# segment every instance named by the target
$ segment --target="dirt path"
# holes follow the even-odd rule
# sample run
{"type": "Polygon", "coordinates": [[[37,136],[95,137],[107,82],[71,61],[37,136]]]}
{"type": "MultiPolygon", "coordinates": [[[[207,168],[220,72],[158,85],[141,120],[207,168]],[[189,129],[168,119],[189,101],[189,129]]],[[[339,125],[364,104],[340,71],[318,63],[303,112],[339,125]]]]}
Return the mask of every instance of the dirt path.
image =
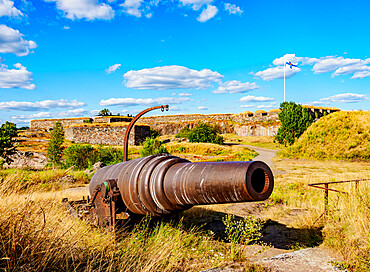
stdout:
{"type": "Polygon", "coordinates": [[[266,163],[272,170],[274,175],[280,175],[286,173],[285,171],[277,170],[274,166],[272,159],[275,157],[276,157],[278,151],[277,150],[267,149],[259,147],[248,145],[241,145],[243,146],[256,151],[259,155],[254,158],[253,161],[262,161],[266,163]]]}

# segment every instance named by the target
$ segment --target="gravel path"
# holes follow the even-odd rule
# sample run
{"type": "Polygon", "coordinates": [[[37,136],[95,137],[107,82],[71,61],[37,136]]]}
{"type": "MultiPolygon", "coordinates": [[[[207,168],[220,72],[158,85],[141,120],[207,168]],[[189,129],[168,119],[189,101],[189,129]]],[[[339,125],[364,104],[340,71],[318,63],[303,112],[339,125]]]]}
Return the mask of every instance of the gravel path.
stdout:
{"type": "Polygon", "coordinates": [[[259,147],[248,145],[241,145],[243,146],[256,151],[259,155],[254,158],[253,161],[262,161],[264,162],[271,168],[274,175],[280,175],[286,173],[285,171],[278,170],[274,168],[274,165],[272,160],[275,156],[276,157],[278,151],[276,150],[267,149],[259,147]]]}

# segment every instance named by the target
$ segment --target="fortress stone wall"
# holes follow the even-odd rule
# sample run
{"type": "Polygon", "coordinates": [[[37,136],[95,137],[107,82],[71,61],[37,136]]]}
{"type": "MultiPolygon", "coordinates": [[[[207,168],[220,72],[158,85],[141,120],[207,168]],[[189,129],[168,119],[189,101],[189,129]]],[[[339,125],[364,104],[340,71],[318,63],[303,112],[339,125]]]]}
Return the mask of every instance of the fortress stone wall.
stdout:
{"type": "MultiPolygon", "coordinates": [[[[107,145],[124,145],[124,137],[126,132],[127,126],[89,126],[73,126],[65,128],[65,138],[72,141],[76,143],[98,144],[107,145]]],[[[150,127],[145,125],[137,125],[132,128],[130,134],[129,141],[129,145],[138,145],[142,143],[147,137],[150,137],[150,127]]]]}
{"type": "Polygon", "coordinates": [[[79,118],[75,118],[55,119],[50,119],[32,120],[30,123],[30,129],[33,130],[47,130],[47,131],[51,130],[56,122],[60,122],[62,125],[64,127],[77,124],[83,124],[84,122],[88,122],[92,120],[91,118],[87,117],[83,117],[79,118]]]}

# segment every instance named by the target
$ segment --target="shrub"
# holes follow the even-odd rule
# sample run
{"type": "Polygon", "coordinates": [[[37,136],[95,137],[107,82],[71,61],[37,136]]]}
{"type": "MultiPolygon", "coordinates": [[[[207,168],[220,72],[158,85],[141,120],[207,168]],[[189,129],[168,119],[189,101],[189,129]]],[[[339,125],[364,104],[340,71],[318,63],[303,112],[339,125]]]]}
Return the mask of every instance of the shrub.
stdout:
{"type": "Polygon", "coordinates": [[[163,146],[163,142],[157,139],[147,137],[143,144],[143,148],[140,152],[141,156],[143,157],[156,154],[169,153],[165,147],[163,146]]]}
{"type": "Polygon", "coordinates": [[[48,145],[47,150],[47,157],[49,161],[53,164],[60,165],[63,152],[63,148],[62,145],[64,141],[64,133],[62,125],[60,122],[56,122],[54,125],[52,130],[50,134],[51,138],[48,145]]]}
{"type": "Polygon", "coordinates": [[[213,143],[222,145],[224,141],[223,137],[219,135],[217,135],[217,129],[208,124],[204,123],[203,123],[191,130],[188,134],[188,138],[189,142],[198,142],[213,143]]]}
{"type": "Polygon", "coordinates": [[[150,128],[150,134],[151,138],[156,138],[160,136],[161,136],[160,132],[157,130],[150,128]]]}
{"type": "Polygon", "coordinates": [[[0,156],[4,159],[6,163],[9,163],[13,161],[11,160],[10,156],[15,153],[15,144],[16,140],[13,138],[17,137],[17,131],[15,123],[7,122],[3,124],[2,124],[0,128],[0,156]]]}
{"type": "Polygon", "coordinates": [[[74,166],[75,169],[79,169],[79,170],[87,168],[92,165],[95,161],[97,157],[96,151],[95,150],[92,146],[88,145],[73,144],[64,150],[65,162],[65,166],[68,167],[74,166]]]}
{"type": "Polygon", "coordinates": [[[174,136],[177,138],[187,138],[190,131],[191,131],[188,127],[184,127],[174,136]]]}
{"type": "Polygon", "coordinates": [[[281,125],[275,137],[275,140],[284,145],[288,144],[290,145],[294,143],[296,139],[298,139],[303,133],[311,124],[313,122],[312,117],[307,108],[303,108],[300,104],[297,104],[293,102],[282,102],[280,106],[279,120],[281,121],[281,125]]]}
{"type": "Polygon", "coordinates": [[[110,165],[122,162],[123,158],[123,151],[115,148],[110,147],[106,148],[99,147],[97,151],[95,152],[96,156],[94,157],[96,157],[92,162],[92,164],[99,161],[103,163],[105,165],[110,165]]]}

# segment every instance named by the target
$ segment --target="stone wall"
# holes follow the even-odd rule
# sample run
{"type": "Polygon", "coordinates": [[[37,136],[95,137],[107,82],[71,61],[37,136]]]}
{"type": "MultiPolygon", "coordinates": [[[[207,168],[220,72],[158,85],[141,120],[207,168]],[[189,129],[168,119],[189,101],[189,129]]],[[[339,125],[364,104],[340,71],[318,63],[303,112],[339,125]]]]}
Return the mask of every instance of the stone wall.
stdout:
{"type": "Polygon", "coordinates": [[[85,119],[86,120],[85,122],[92,120],[91,118],[87,117],[84,117],[80,118],[75,118],[55,119],[48,119],[36,120],[32,120],[30,123],[30,129],[33,130],[51,130],[56,122],[60,122],[62,125],[64,127],[76,124],[83,124],[85,119]]]}
{"type": "MultiPolygon", "coordinates": [[[[73,126],[65,128],[65,138],[72,141],[76,143],[98,144],[107,145],[124,145],[124,138],[127,126],[90,126],[73,126]]],[[[144,141],[148,137],[150,137],[150,127],[145,125],[137,125],[132,128],[130,134],[129,141],[129,145],[138,145],[144,141]]]]}
{"type": "Polygon", "coordinates": [[[247,125],[242,125],[236,124],[234,127],[234,133],[239,136],[275,136],[280,126],[281,125],[276,124],[268,126],[264,126],[260,124],[254,124],[250,125],[246,124],[247,125]]]}
{"type": "Polygon", "coordinates": [[[106,123],[123,122],[131,122],[133,118],[132,117],[120,116],[96,116],[98,117],[94,117],[93,120],[94,123],[106,123]]]}

